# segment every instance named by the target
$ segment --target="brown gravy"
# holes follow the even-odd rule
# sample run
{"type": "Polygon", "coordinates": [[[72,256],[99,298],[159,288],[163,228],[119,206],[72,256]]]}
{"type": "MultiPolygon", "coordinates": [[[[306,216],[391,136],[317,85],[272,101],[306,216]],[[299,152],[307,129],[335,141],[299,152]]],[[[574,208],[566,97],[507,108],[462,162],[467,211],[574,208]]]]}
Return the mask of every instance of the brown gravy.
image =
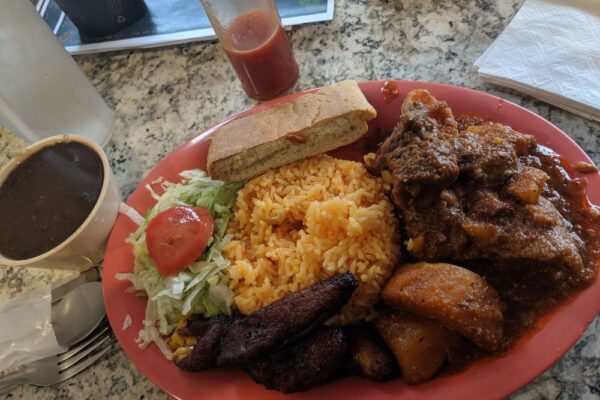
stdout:
{"type": "Polygon", "coordinates": [[[77,230],[88,216],[95,205],[101,192],[104,175],[101,159],[94,150],[83,144],[75,142],[63,142],[46,147],[32,155],[15,168],[0,187],[0,252],[3,256],[17,260],[28,259],[43,254],[61,243],[77,230]]]}

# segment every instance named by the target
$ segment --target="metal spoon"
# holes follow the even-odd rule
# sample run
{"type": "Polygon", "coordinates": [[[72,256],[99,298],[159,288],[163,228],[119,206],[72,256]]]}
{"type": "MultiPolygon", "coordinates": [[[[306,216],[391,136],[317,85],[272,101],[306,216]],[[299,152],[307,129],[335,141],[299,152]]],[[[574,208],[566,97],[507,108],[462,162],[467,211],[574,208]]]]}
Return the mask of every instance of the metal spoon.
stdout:
{"type": "Polygon", "coordinates": [[[102,293],[102,287],[100,282],[89,282],[76,287],[67,293],[58,301],[52,304],[51,311],[51,320],[57,341],[63,347],[70,347],[88,336],[102,321],[105,315],[105,311],[102,293]]]}

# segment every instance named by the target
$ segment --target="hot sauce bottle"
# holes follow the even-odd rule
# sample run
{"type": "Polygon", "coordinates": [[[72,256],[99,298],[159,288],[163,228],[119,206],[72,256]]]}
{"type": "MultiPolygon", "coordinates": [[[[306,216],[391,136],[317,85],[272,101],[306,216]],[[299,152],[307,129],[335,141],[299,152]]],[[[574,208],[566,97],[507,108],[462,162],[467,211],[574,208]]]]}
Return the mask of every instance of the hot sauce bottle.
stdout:
{"type": "Polygon", "coordinates": [[[248,96],[258,100],[265,100],[273,98],[289,89],[296,81],[298,77],[298,68],[295,60],[286,34],[282,26],[277,9],[273,0],[201,0],[213,28],[248,96]]]}

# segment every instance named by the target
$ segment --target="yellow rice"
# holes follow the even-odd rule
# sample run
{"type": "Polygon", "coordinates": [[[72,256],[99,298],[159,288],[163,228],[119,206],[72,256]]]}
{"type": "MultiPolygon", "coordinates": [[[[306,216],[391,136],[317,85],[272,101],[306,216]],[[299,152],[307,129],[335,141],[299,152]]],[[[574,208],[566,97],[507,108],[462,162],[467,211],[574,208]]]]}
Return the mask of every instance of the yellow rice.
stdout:
{"type": "Polygon", "coordinates": [[[381,289],[393,270],[399,250],[399,237],[397,224],[392,205],[385,194],[382,181],[370,174],[362,164],[323,156],[318,156],[272,170],[250,181],[239,191],[233,217],[227,231],[233,236],[232,242],[225,247],[224,256],[232,262],[229,270],[230,284],[236,295],[233,302],[244,315],[267,305],[285,295],[342,272],[351,271],[361,284],[339,316],[338,322],[345,324],[372,317],[372,307],[379,299],[381,289]]]}

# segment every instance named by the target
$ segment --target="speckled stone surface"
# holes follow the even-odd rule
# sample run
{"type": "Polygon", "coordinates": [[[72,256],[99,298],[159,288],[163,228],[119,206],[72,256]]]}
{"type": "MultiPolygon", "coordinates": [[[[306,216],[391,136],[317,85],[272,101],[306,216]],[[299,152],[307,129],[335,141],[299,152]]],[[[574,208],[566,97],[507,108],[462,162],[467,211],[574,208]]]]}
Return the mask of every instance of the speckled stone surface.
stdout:
{"type": "MultiPolygon", "coordinates": [[[[522,105],[548,119],[567,133],[600,165],[600,125],[583,119],[518,93],[485,84],[478,77],[472,64],[508,23],[523,0],[336,0],[335,15],[333,22],[296,27],[291,32],[292,45],[302,73],[295,89],[316,87],[346,78],[363,79],[407,79],[444,82],[490,92],[522,105]]],[[[114,135],[106,150],[123,195],[127,196],[147,172],[168,153],[202,130],[251,105],[251,101],[244,95],[222,50],[214,43],[198,43],[158,49],[129,51],[76,57],[80,66],[118,116],[114,135]]],[[[134,366],[118,348],[101,362],[72,379],[50,388],[20,387],[6,397],[13,399],[78,399],[99,398],[122,399],[166,399],[165,395],[138,372],[134,366]]],[[[514,395],[513,399],[600,399],[600,319],[596,318],[572,350],[546,373],[514,395]]],[[[0,301],[48,281],[60,278],[65,273],[53,273],[20,268],[0,268],[0,301]]],[[[21,139],[0,131],[0,165],[25,145],[21,139]]]]}

